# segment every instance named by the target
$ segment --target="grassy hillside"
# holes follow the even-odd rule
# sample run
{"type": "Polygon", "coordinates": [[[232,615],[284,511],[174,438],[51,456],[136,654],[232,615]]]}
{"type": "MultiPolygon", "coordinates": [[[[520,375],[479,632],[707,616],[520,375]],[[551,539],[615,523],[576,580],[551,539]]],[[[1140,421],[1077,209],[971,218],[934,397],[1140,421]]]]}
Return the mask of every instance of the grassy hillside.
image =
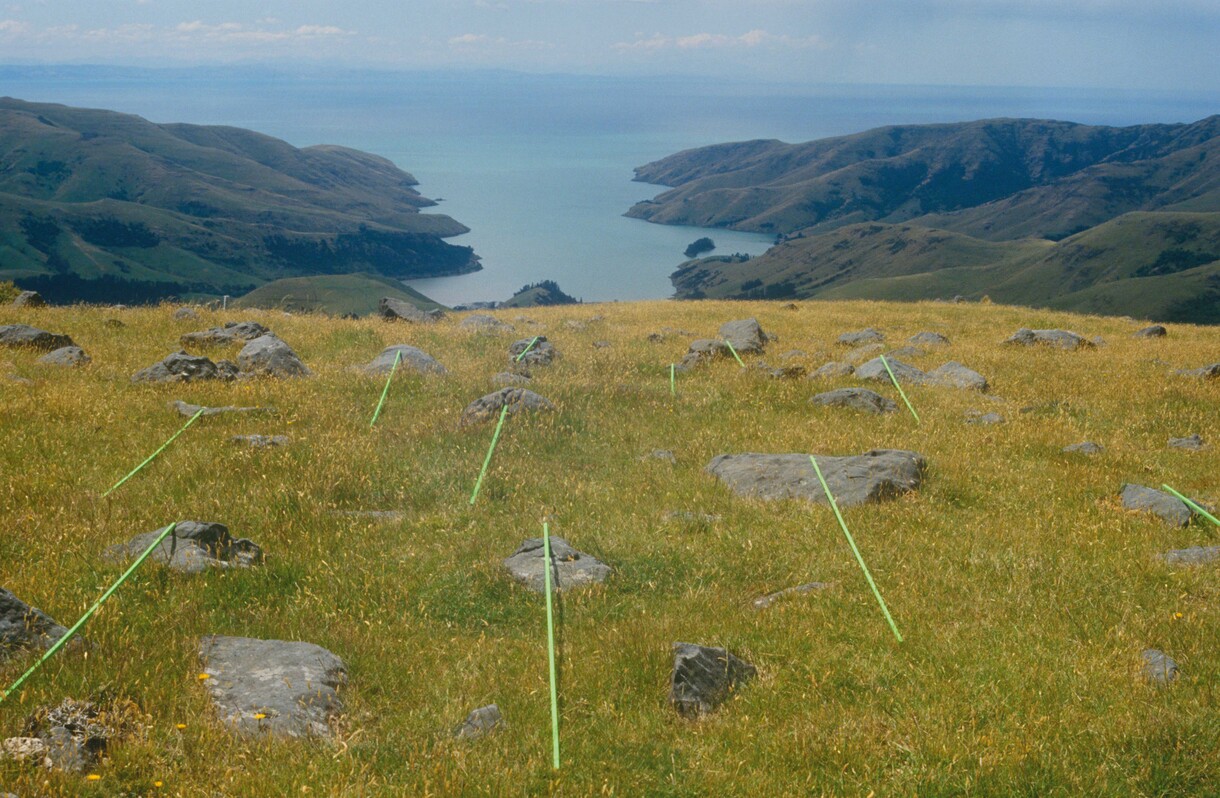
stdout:
{"type": "MultiPolygon", "coordinates": [[[[99,557],[105,547],[179,518],[221,522],[266,548],[264,567],[188,577],[145,565],[88,624],[89,652],[63,652],[0,709],[0,737],[17,736],[34,708],[103,695],[131,698],[149,717],[144,735],[115,746],[93,782],[0,761],[0,786],[25,795],[597,795],[708,796],[1028,795],[1197,796],[1220,794],[1220,740],[1215,685],[1220,683],[1220,566],[1168,567],[1159,555],[1172,548],[1220,544],[1220,530],[1198,523],[1179,530],[1118,506],[1122,483],[1170,484],[1208,504],[1220,505],[1218,384],[1169,375],[1218,360],[1220,329],[1172,324],[1164,340],[1133,340],[1139,321],[977,304],[651,302],[530,309],[514,332],[489,335],[459,328],[460,315],[426,326],[244,310],[175,322],[172,307],[0,309],[0,324],[24,322],[72,336],[94,359],[79,372],[37,366],[35,353],[0,349],[0,529],[0,586],[70,624],[122,570],[99,557]],[[777,338],[765,360],[815,366],[842,355],[838,334],[872,325],[896,346],[924,329],[948,335],[952,344],[913,363],[926,369],[955,358],[991,380],[991,394],[909,385],[921,425],[904,413],[872,417],[808,404],[812,394],[854,381],[779,381],[725,359],[681,376],[671,397],[668,365],[725,321],[750,316],[777,338]],[[347,714],[334,744],[233,738],[215,717],[198,677],[198,637],[213,633],[313,641],[348,663],[347,714]],[[827,506],[738,499],[702,470],[716,454],[743,452],[854,454],[881,447],[918,450],[930,464],[923,489],[897,500],[843,512],[906,641],[894,641],[827,506]],[[133,386],[129,375],[178,348],[181,333],[247,317],[269,325],[315,371],[312,379],[133,386]],[[615,568],[605,586],[561,597],[557,612],[563,769],[551,771],[544,599],[510,582],[499,564],[526,538],[539,536],[543,519],[571,543],[615,568]],[[528,386],[557,404],[556,414],[509,418],[476,506],[467,503],[494,426],[456,427],[463,406],[491,390],[513,339],[545,333],[563,356],[528,386]],[[726,646],[760,673],[716,713],[695,723],[679,718],[665,701],[674,640],[726,646]],[[397,374],[376,428],[367,426],[384,381],[350,371],[395,342],[422,347],[450,369],[446,377],[397,374]],[[183,425],[165,403],[177,399],[210,405],[272,405],[278,415],[202,418],[139,475],[105,500],[101,494],[183,425]],[[1007,348],[999,341],[1021,327],[1065,327],[1109,343],[1083,352],[1007,348]],[[449,735],[470,709],[496,701],[508,725],[486,739],[460,744],[449,735]],[[1140,653],[1161,648],[1181,665],[1181,679],[1165,690],[1140,681],[1140,653]],[[833,586],[756,611],[754,597],[814,580],[833,586]],[[243,432],[291,436],[284,449],[238,448],[228,439],[243,432]],[[1168,437],[1199,433],[1212,447],[1196,453],[1167,448],[1168,437]],[[1107,447],[1096,457],[1066,455],[1062,447],[1089,438],[1107,447]],[[988,427],[965,423],[967,411],[1000,412],[1007,423],[988,427]],[[398,521],[338,514],[334,511],[396,510],[398,521]],[[641,458],[656,449],[672,450],[677,463],[641,458]]],[[[5,686],[34,660],[27,652],[0,666],[5,686]]]]}
{"type": "Polygon", "coordinates": [[[797,298],[909,300],[988,297],[998,302],[1087,312],[1148,317],[1160,321],[1220,324],[1220,213],[1129,213],[1058,242],[1030,239],[1008,242],[991,242],[956,233],[910,225],[858,224],[822,234],[789,239],[748,262],[713,258],[686,262],[672,277],[679,297],[740,298],[797,298]]]}
{"type": "Polygon", "coordinates": [[[409,302],[425,310],[444,307],[429,298],[397,281],[369,274],[323,275],[314,277],[286,278],[268,283],[241,297],[234,303],[236,307],[276,309],[290,311],[317,312],[338,316],[350,314],[360,316],[376,313],[381,298],[387,296],[409,302]]]}
{"type": "Polygon", "coordinates": [[[14,278],[54,300],[126,301],[202,292],[236,294],[276,277],[367,271],[398,277],[461,273],[479,268],[470,248],[449,245],[441,239],[468,230],[446,215],[418,212],[434,203],[414,190],[417,180],[382,157],[335,146],[297,148],[277,139],[237,128],[152,123],[137,116],[4,98],[0,100],[0,278],[14,278]]]}

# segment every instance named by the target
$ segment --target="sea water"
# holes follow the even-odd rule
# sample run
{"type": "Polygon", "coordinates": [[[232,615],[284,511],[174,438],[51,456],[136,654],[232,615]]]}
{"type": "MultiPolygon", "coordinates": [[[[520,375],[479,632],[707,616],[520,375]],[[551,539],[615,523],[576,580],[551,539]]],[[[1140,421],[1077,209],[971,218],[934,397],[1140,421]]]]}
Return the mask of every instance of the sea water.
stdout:
{"type": "Polygon", "coordinates": [[[549,279],[586,302],[670,297],[669,274],[684,260],[683,251],[696,237],[711,236],[718,254],[761,254],[773,241],[769,235],[655,225],[621,216],[635,202],[653,197],[664,188],[633,182],[633,168],[683,149],[728,141],[771,138],[794,142],[857,132],[882,125],[946,122],[998,117],[1031,117],[1113,125],[1194,121],[1216,111],[1211,94],[1151,94],[1119,90],[776,84],[668,78],[531,75],[503,72],[300,72],[255,68],[150,70],[74,67],[0,67],[0,94],[37,102],[54,102],[135,113],[153,121],[234,125],[279,137],[296,146],[339,144],[385,156],[420,180],[419,191],[441,203],[428,211],[448,214],[472,230],[450,241],[474,247],[485,268],[473,274],[413,281],[410,285],[444,304],[504,299],[526,284],[549,279]]]}

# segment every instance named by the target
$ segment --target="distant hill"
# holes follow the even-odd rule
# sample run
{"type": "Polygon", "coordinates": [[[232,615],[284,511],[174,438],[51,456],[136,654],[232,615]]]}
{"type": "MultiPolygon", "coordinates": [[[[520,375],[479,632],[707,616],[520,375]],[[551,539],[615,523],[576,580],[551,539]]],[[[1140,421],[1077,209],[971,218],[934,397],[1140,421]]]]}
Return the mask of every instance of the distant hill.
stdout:
{"type": "Polygon", "coordinates": [[[1220,287],[1214,278],[1220,213],[1220,115],[1189,124],[1098,127],[1038,120],[989,120],[957,124],[882,128],[854,135],[793,145],[775,141],[753,141],[689,150],[636,169],[636,179],[675,187],[652,200],[635,205],[626,215],[656,222],[776,233],[781,244],[756,259],[712,258],[684,263],[672,277],[679,296],[930,298],[987,294],[994,300],[1093,312],[1120,313],[1177,321],[1220,322],[1220,287]]]}
{"type": "Polygon", "coordinates": [[[321,312],[336,316],[350,315],[363,316],[377,312],[380,299],[387,296],[410,303],[426,311],[445,307],[393,279],[363,273],[337,275],[322,275],[310,277],[285,278],[262,285],[231,303],[236,307],[273,308],[291,311],[321,312]]]}
{"type": "Polygon", "coordinates": [[[0,98],[0,279],[12,279],[55,300],[139,301],[177,294],[239,294],[278,278],[364,271],[399,278],[465,273],[480,268],[472,249],[448,244],[442,238],[467,232],[467,228],[445,215],[418,212],[436,204],[413,189],[418,181],[384,158],[339,146],[294,147],[277,139],[239,128],[152,123],[137,116],[0,98]]]}
{"type": "Polygon", "coordinates": [[[572,304],[578,304],[579,300],[563,292],[557,283],[551,280],[544,280],[540,282],[524,286],[520,289],[508,300],[499,304],[498,307],[507,308],[515,308],[572,304]]]}

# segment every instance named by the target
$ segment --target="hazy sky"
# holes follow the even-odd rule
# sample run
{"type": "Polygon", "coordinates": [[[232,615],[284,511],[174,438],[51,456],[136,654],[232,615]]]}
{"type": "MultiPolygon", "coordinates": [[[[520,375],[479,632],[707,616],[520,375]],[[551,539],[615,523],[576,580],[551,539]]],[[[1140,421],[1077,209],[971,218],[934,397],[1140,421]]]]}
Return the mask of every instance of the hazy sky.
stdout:
{"type": "Polygon", "coordinates": [[[144,65],[242,63],[343,65],[394,68],[494,67],[519,70],[605,74],[694,74],[817,83],[899,83],[1109,87],[1215,90],[1220,69],[1220,0],[873,0],[343,0],[0,0],[0,63],[102,63],[144,65]]]}

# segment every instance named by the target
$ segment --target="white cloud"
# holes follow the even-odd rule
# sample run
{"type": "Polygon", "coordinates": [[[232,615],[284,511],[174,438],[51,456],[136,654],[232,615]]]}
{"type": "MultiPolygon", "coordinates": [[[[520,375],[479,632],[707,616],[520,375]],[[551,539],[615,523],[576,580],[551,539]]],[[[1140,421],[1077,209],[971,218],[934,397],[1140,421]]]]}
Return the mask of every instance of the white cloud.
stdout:
{"type": "Polygon", "coordinates": [[[551,49],[554,45],[549,42],[537,40],[512,40],[505,37],[494,37],[484,34],[467,33],[457,36],[451,37],[447,40],[451,47],[467,50],[477,48],[487,50],[536,50],[551,49]]]}
{"type": "Polygon", "coordinates": [[[28,24],[17,20],[9,19],[4,20],[0,20],[0,35],[19,35],[28,32],[29,28],[28,24]]]}
{"type": "Polygon", "coordinates": [[[773,34],[761,29],[755,29],[737,36],[706,32],[702,32],[685,36],[671,37],[658,33],[648,37],[638,32],[634,41],[615,43],[612,48],[623,51],[632,50],[657,51],[667,49],[689,50],[723,48],[791,48],[826,47],[825,43],[819,36],[794,37],[783,34],[773,34]]]}

